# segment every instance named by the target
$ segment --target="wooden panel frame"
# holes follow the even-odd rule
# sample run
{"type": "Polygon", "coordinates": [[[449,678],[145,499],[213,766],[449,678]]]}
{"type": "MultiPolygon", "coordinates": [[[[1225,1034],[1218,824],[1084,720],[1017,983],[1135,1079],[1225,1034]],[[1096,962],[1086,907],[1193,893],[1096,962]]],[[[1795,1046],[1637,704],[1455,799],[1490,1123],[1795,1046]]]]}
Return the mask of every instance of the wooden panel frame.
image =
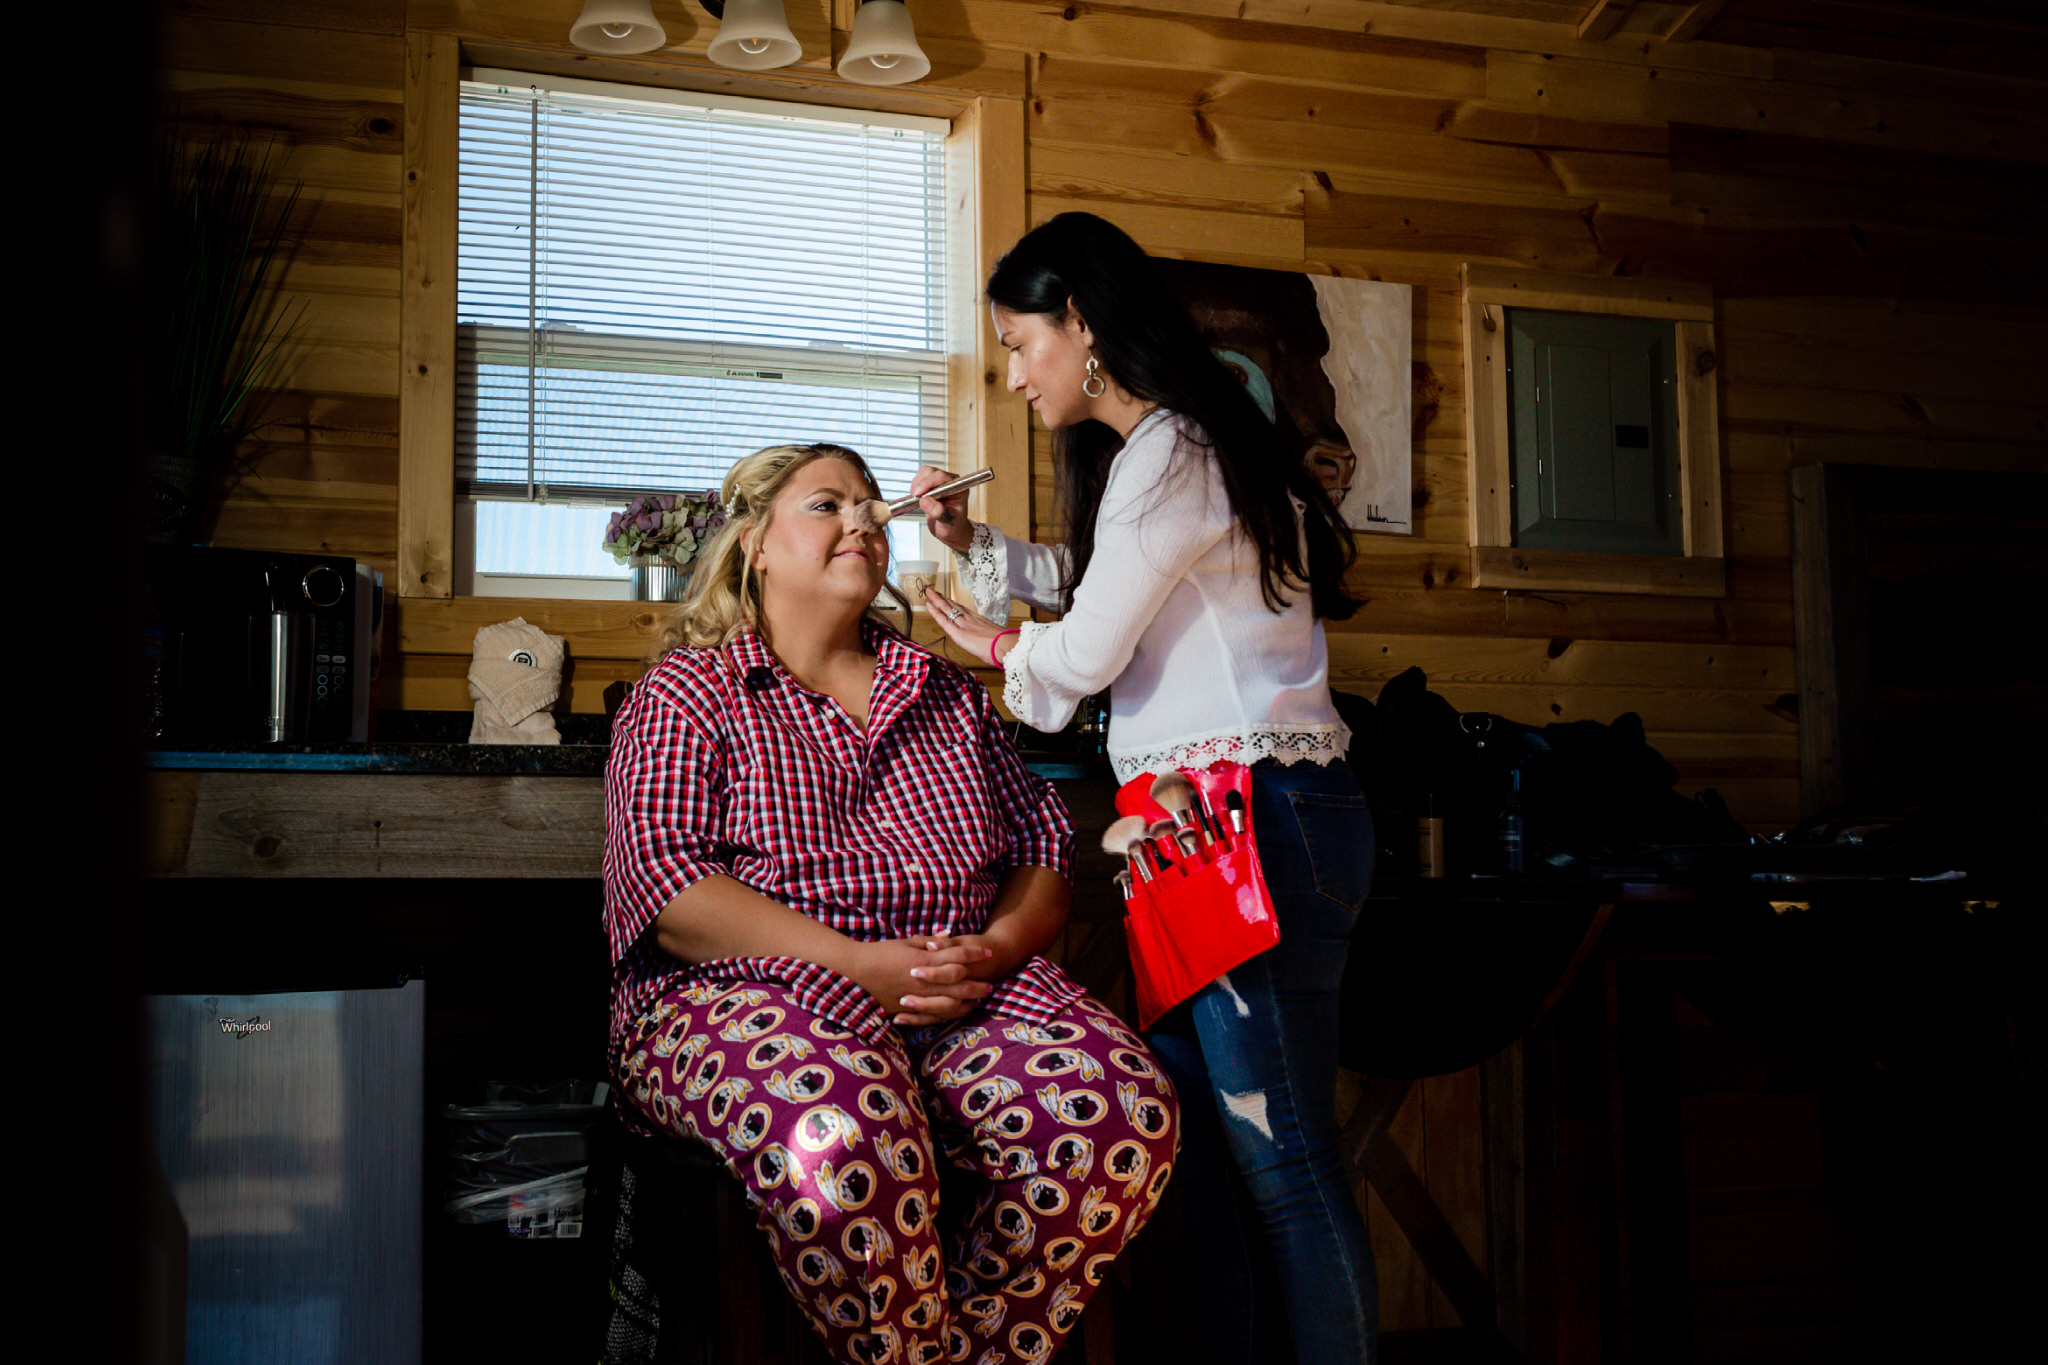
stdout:
{"type": "Polygon", "coordinates": [[[1855,467],[1812,463],[1788,470],[1794,540],[1793,583],[1799,698],[1799,732],[1802,815],[1809,816],[1875,797],[1880,785],[1871,741],[1872,691],[1869,662],[1869,598],[1864,579],[1863,518],[1855,467]]]}
{"type": "Polygon", "coordinates": [[[407,34],[402,197],[402,242],[397,592],[400,597],[446,597],[451,595],[453,562],[456,281],[458,185],[457,96],[460,60],[458,40],[450,35],[415,31],[407,34]]]}
{"type": "MultiPolygon", "coordinates": [[[[602,78],[800,102],[815,94],[821,103],[947,117],[954,123],[946,147],[950,192],[948,227],[949,463],[961,470],[991,466],[999,476],[976,494],[973,514],[1010,534],[1029,539],[1032,523],[1028,418],[1022,402],[1004,399],[1003,363],[980,307],[981,284],[997,256],[1026,229],[1025,117],[1021,97],[941,87],[859,87],[814,73],[737,73],[696,58],[663,53],[647,60],[609,62],[602,78]]],[[[454,596],[454,408],[457,92],[463,64],[493,64],[551,72],[579,55],[417,28],[407,34],[398,533],[399,597],[446,600],[454,596]]],[[[580,63],[575,75],[598,75],[580,63]]]]}
{"type": "Polygon", "coordinates": [[[1727,584],[1713,295],[1709,286],[1581,276],[1546,271],[1468,264],[1461,266],[1470,454],[1469,516],[1471,580],[1473,587],[1613,592],[1686,596],[1726,596],[1727,584]],[[1503,310],[1508,307],[1665,319],[1674,323],[1678,388],[1678,440],[1683,509],[1683,555],[1677,556],[1606,554],[1514,548],[1509,455],[1508,347],[1503,310]]]}
{"type": "Polygon", "coordinates": [[[981,98],[955,115],[947,143],[948,183],[961,188],[951,195],[948,220],[948,385],[950,466],[960,472],[983,467],[995,469],[996,478],[970,495],[970,514],[1011,536],[1029,541],[1033,532],[1032,480],[1028,406],[1007,394],[1007,357],[997,343],[983,301],[983,287],[999,256],[1026,231],[1026,122],[1022,100],[981,98]]]}
{"type": "Polygon", "coordinates": [[[144,875],[157,878],[526,878],[593,879],[600,875],[604,828],[603,781],[597,776],[236,771],[228,772],[151,772],[144,784],[152,820],[144,875]]]}

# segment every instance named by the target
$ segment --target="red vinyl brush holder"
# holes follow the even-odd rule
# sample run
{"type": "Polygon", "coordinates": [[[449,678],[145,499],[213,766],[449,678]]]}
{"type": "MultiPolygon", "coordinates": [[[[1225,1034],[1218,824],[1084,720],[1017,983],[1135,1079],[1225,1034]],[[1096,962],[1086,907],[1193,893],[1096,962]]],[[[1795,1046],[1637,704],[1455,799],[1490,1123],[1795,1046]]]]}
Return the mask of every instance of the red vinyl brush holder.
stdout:
{"type": "MultiPolygon", "coordinates": [[[[1202,771],[1180,770],[1202,796],[1224,840],[1188,857],[1175,850],[1172,866],[1161,870],[1153,860],[1151,881],[1135,875],[1131,895],[1125,902],[1125,922],[1140,1028],[1149,1028],[1164,1013],[1212,981],[1280,941],[1278,922],[1263,874],[1251,820],[1251,770],[1227,760],[1202,771]],[[1234,790],[1242,800],[1246,826],[1241,835],[1230,830],[1226,797],[1234,790]]],[[[1150,823],[1172,818],[1150,795],[1157,774],[1145,773],[1123,785],[1115,797],[1119,816],[1141,815],[1150,823]]]]}

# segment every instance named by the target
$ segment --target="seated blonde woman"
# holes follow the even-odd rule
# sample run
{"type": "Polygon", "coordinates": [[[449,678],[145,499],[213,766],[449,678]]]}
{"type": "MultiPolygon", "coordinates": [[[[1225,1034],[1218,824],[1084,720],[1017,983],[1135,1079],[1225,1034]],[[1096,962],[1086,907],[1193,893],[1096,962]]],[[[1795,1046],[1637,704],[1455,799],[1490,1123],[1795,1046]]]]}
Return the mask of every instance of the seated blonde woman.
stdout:
{"type": "Polygon", "coordinates": [[[861,458],[837,446],[777,446],[740,460],[723,484],[730,519],[708,549],[666,642],[672,648],[635,688],[616,719],[606,786],[605,921],[615,967],[611,1043],[631,1122],[707,1146],[744,1185],[785,1281],[839,1361],[1044,1360],[1054,1352],[1119,1251],[1149,1218],[1168,1180],[1179,1134],[1174,1096],[1142,1040],[1039,954],[1065,925],[1073,828],[1051,786],[1022,768],[978,680],[906,640],[869,609],[885,583],[886,536],[846,530],[841,510],[878,492],[861,458]],[[939,1212],[940,1167],[962,1173],[974,1195],[939,1212]]]}

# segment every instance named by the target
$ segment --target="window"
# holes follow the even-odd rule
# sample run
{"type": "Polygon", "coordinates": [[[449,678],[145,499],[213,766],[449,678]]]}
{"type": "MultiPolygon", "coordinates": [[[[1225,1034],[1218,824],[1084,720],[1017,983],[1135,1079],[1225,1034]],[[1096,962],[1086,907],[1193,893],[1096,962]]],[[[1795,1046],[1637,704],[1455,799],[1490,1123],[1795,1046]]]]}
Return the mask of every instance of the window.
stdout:
{"type": "MultiPolygon", "coordinates": [[[[473,598],[470,548],[457,537],[456,413],[461,86],[476,55],[510,53],[446,28],[409,27],[406,36],[401,214],[398,489],[395,594],[402,602],[406,652],[466,656],[476,627],[505,618],[504,600],[473,598]]],[[[926,117],[951,126],[945,141],[946,463],[957,470],[990,467],[998,476],[972,495],[974,515],[1013,534],[1028,535],[1033,524],[1028,412],[1000,390],[1000,356],[977,293],[995,259],[1028,227],[1024,178],[1026,57],[993,53],[977,71],[976,89],[949,89],[936,80],[911,88],[868,88],[841,92],[871,107],[926,117]]],[[[615,64],[650,82],[626,90],[658,101],[669,90],[700,89],[779,100],[809,91],[815,72],[737,72],[667,53],[615,64]]],[[[594,604],[595,610],[533,607],[587,657],[638,659],[645,650],[645,614],[594,604]]],[[[565,80],[588,72],[584,56],[522,46],[518,58],[565,80]]]]}
{"type": "Polygon", "coordinates": [[[1726,584],[1711,292],[1703,287],[1468,265],[1464,272],[1471,481],[1472,583],[1479,586],[1722,596],[1726,584]]]}
{"type": "MultiPolygon", "coordinates": [[[[778,441],[832,440],[861,450],[886,488],[905,486],[918,463],[947,463],[945,121],[479,71],[460,86],[455,437],[457,524],[473,530],[473,591],[545,596],[544,579],[570,579],[577,595],[601,595],[588,580],[626,576],[598,547],[606,514],[634,493],[715,486],[736,457],[778,441]]],[[[914,555],[915,524],[894,531],[912,538],[896,552],[914,555]]]]}

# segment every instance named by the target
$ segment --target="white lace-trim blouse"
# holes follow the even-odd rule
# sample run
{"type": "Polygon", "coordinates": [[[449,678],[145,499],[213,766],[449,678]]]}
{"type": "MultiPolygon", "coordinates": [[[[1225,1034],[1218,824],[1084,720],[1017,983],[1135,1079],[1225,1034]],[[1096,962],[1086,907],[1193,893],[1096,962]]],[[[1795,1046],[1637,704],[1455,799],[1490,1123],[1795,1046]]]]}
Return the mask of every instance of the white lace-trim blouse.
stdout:
{"type": "MultiPolygon", "coordinates": [[[[1344,755],[1351,737],[1329,698],[1326,638],[1304,587],[1289,591],[1290,606],[1275,614],[1261,597],[1256,548],[1237,528],[1221,478],[1191,421],[1157,409],[1143,418],[1113,459],[1096,521],[1094,554],[1062,620],[1025,624],[1005,661],[1004,703],[1017,718],[1040,731],[1057,731],[1070,720],[1081,700],[1109,686],[1112,701],[1107,750],[1119,781],[1170,767],[1200,768],[1220,759],[1328,762],[1344,755]]],[[[1056,611],[1066,550],[1014,540],[983,523],[956,564],[981,614],[1003,621],[1011,598],[1056,611]]]]}

